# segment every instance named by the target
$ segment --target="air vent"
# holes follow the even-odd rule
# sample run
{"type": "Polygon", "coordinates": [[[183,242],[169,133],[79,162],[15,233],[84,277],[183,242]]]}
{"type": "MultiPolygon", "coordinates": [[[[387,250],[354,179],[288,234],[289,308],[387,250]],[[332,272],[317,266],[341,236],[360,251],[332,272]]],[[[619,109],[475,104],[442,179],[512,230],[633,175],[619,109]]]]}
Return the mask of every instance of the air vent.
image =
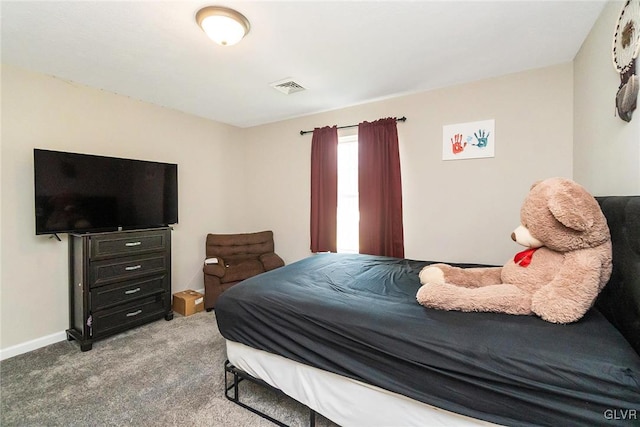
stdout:
{"type": "Polygon", "coordinates": [[[281,81],[275,82],[270,84],[270,86],[279,91],[287,95],[305,90],[305,88],[291,79],[286,79],[281,81]]]}

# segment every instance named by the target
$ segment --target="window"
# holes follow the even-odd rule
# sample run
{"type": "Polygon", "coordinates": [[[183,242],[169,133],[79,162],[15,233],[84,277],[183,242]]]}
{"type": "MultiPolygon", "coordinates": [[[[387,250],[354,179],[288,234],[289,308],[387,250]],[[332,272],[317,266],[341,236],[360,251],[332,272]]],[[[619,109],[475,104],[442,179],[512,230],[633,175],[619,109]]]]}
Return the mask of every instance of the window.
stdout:
{"type": "Polygon", "coordinates": [[[356,134],[351,136],[339,137],[338,144],[338,190],[337,213],[337,253],[359,253],[359,208],[358,185],[358,139],[356,134]]]}
{"type": "Polygon", "coordinates": [[[311,151],[311,177],[310,248],[313,253],[330,251],[335,252],[361,253],[404,258],[404,250],[400,164],[396,119],[391,117],[371,122],[358,123],[357,136],[338,137],[337,126],[314,128],[311,151]]]}

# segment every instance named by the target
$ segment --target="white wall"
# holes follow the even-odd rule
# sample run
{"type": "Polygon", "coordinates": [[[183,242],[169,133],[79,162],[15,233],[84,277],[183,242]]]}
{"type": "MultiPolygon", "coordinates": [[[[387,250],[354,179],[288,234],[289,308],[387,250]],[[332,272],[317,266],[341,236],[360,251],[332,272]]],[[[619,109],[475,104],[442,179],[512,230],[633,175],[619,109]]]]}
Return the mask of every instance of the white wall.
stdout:
{"type": "Polygon", "coordinates": [[[40,148],[177,163],[179,172],[179,221],[172,234],[173,260],[172,267],[173,291],[202,288],[202,260],[204,256],[204,241],[207,232],[229,230],[237,226],[236,209],[243,195],[234,190],[233,182],[240,182],[243,176],[236,168],[240,163],[239,129],[72,83],[2,65],[1,227],[2,263],[1,279],[0,348],[4,349],[68,329],[68,251],[66,237],[62,234],[63,242],[43,236],[35,236],[33,181],[33,148],[40,148]]]}
{"type": "Polygon", "coordinates": [[[407,122],[398,124],[403,187],[405,254],[408,258],[502,264],[520,248],[510,240],[510,233],[519,223],[519,207],[533,181],[552,176],[572,176],[573,137],[572,110],[572,67],[571,63],[414,95],[406,96],[252,128],[244,130],[244,163],[250,172],[245,181],[246,224],[253,229],[272,228],[275,234],[277,250],[289,263],[309,255],[310,134],[300,136],[299,131],[327,125],[344,125],[391,116],[407,116],[407,122]],[[486,119],[496,119],[496,158],[442,162],[442,125],[486,119]]]}
{"type": "Polygon", "coordinates": [[[575,137],[574,156],[574,178],[581,183],[595,195],[621,195],[640,194],[640,109],[635,110],[631,122],[626,122],[615,116],[615,98],[621,78],[613,67],[611,53],[612,39],[619,14],[624,3],[623,1],[612,1],[606,5],[574,61],[574,133],[575,137]]]}

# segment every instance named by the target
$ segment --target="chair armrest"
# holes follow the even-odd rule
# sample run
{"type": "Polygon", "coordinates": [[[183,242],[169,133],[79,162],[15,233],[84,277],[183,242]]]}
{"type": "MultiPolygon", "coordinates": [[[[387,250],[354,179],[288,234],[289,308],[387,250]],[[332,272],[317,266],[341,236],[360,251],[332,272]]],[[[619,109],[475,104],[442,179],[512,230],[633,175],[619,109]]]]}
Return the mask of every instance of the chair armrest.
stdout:
{"type": "Polygon", "coordinates": [[[275,253],[272,252],[270,253],[261,254],[259,258],[262,263],[266,272],[274,269],[285,265],[284,261],[275,253]]]}
{"type": "Polygon", "coordinates": [[[223,259],[219,257],[217,257],[218,262],[214,264],[205,262],[203,266],[203,270],[204,274],[216,276],[221,278],[225,275],[226,269],[226,265],[223,259]]]}

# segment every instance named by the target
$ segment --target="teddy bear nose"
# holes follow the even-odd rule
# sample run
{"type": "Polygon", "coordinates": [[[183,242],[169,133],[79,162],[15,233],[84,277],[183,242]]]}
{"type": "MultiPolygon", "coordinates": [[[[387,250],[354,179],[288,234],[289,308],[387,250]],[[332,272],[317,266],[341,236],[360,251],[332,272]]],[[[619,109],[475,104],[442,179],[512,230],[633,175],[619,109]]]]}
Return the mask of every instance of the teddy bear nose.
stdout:
{"type": "Polygon", "coordinates": [[[516,241],[516,237],[515,232],[512,232],[511,235],[511,239],[514,241],[516,241]]]}

